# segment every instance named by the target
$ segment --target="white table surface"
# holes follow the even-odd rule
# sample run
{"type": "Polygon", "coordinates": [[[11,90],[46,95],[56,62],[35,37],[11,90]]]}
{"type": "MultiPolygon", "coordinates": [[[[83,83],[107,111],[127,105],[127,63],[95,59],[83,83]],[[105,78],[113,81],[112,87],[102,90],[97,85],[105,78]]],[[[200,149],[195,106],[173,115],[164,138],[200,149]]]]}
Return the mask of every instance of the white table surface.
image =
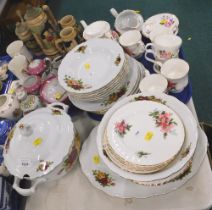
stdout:
{"type": "MultiPolygon", "coordinates": [[[[212,173],[207,155],[202,164],[198,173],[184,185],[178,189],[168,194],[144,199],[122,199],[108,196],[103,192],[95,188],[91,184],[82,172],[80,168],[79,162],[76,164],[71,172],[61,179],[57,181],[45,183],[39,186],[38,187],[36,193],[29,197],[26,204],[26,210],[132,210],[187,210],[192,210],[209,209],[212,205],[212,173]]],[[[81,135],[82,140],[84,141],[93,127],[98,123],[87,118],[86,114],[82,114],[74,119],[76,127],[81,135]]],[[[197,118],[192,99],[190,100],[188,106],[197,118]]]]}

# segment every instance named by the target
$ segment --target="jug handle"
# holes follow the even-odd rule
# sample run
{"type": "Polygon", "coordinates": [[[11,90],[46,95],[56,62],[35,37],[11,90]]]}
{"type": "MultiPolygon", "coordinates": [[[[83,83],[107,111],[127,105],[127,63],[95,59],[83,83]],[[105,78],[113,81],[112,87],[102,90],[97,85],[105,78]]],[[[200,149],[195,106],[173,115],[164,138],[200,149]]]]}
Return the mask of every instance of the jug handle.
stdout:
{"type": "Polygon", "coordinates": [[[24,196],[28,196],[32,195],[35,191],[37,186],[41,183],[45,182],[46,180],[45,178],[41,178],[37,179],[29,189],[24,189],[20,187],[20,181],[22,180],[17,177],[15,177],[13,185],[13,188],[20,194],[24,196]]]}
{"type": "Polygon", "coordinates": [[[88,26],[86,22],[83,20],[80,21],[80,22],[84,29],[88,26]]]}
{"type": "Polygon", "coordinates": [[[111,7],[110,12],[116,19],[118,15],[118,13],[113,7],[112,9],[111,7]]]}

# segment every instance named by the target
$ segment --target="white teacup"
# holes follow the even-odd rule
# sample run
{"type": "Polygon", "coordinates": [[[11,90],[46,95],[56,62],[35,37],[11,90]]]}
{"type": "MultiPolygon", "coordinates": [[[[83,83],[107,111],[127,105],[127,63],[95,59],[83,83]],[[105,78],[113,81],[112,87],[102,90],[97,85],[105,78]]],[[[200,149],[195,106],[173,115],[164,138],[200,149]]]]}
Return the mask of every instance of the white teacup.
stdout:
{"type": "Polygon", "coordinates": [[[161,68],[160,67],[160,72],[168,81],[168,90],[171,92],[176,93],[180,92],[186,87],[188,83],[188,79],[189,65],[187,62],[182,59],[177,58],[173,58],[166,61],[166,62],[162,64],[163,63],[158,62],[158,64],[161,68]]]}
{"type": "Polygon", "coordinates": [[[17,40],[13,42],[8,45],[6,51],[9,56],[13,58],[15,56],[20,55],[24,55],[30,63],[31,60],[32,62],[33,57],[32,55],[21,40],[17,40]]]}
{"type": "Polygon", "coordinates": [[[112,38],[111,30],[110,28],[110,24],[108,22],[104,21],[96,21],[88,25],[87,24],[84,20],[82,20],[79,22],[83,25],[84,29],[83,36],[85,40],[87,40],[95,38],[112,38]]]}
{"type": "Polygon", "coordinates": [[[155,38],[153,43],[148,43],[145,48],[146,50],[145,54],[145,58],[149,61],[153,63],[157,63],[158,60],[164,62],[169,59],[178,57],[180,46],[181,48],[182,43],[182,39],[178,36],[171,34],[161,34],[163,35],[159,35],[155,38]],[[148,54],[152,54],[155,58],[155,60],[147,56],[148,54]],[[149,49],[150,48],[152,49],[149,49]]]}
{"type": "Polygon", "coordinates": [[[120,43],[122,47],[124,47],[129,54],[134,57],[138,57],[142,55],[145,49],[145,46],[141,39],[142,37],[140,31],[136,30],[129,30],[131,31],[127,31],[122,34],[119,39],[119,43],[120,43]]]}
{"type": "Polygon", "coordinates": [[[158,93],[166,93],[168,84],[168,81],[162,75],[156,74],[152,74],[142,79],[139,85],[139,88],[141,92],[145,92],[158,93]]]}
{"type": "Polygon", "coordinates": [[[28,66],[28,62],[25,56],[23,55],[19,55],[15,56],[10,62],[9,61],[8,68],[19,80],[23,81],[29,76],[26,73],[27,68],[28,66]]]}
{"type": "Polygon", "coordinates": [[[115,27],[117,31],[121,34],[129,30],[137,30],[141,31],[142,26],[144,21],[142,16],[139,14],[138,14],[133,10],[123,10],[123,11],[119,13],[113,8],[111,8],[110,11],[112,15],[116,18],[115,23],[115,27]]]}

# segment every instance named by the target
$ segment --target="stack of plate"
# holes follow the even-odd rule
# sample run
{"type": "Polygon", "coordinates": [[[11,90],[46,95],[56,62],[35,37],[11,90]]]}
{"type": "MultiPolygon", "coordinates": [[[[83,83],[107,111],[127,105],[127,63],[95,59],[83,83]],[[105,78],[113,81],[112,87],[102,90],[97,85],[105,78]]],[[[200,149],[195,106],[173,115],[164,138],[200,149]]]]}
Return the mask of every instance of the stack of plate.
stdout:
{"type": "Polygon", "coordinates": [[[132,180],[137,183],[144,185],[160,185],[168,182],[174,179],[190,168],[197,143],[198,135],[197,123],[189,109],[183,104],[176,99],[165,94],[147,94],[143,93],[127,97],[114,105],[105,115],[99,126],[97,134],[97,139],[98,151],[105,164],[114,172],[124,178],[132,180]]]}
{"type": "Polygon", "coordinates": [[[123,50],[117,42],[109,39],[93,39],[79,45],[67,54],[59,66],[58,79],[60,84],[69,94],[69,98],[73,103],[77,107],[84,110],[97,113],[103,113],[107,111],[115,101],[117,101],[120,97],[129,95],[137,92],[139,83],[144,76],[144,67],[135,60],[124,54],[123,50]]]}

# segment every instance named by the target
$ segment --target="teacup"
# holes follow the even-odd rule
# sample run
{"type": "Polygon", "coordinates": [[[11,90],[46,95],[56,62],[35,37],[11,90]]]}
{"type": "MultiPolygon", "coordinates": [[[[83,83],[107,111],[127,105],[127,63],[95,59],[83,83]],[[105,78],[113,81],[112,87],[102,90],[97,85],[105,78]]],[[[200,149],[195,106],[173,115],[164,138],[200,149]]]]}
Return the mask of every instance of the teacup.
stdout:
{"type": "Polygon", "coordinates": [[[162,35],[168,34],[177,35],[175,34],[174,34],[172,29],[168,27],[165,27],[161,25],[155,25],[152,29],[149,35],[149,37],[152,43],[153,41],[154,43],[154,40],[157,36],[162,35]]]}
{"type": "Polygon", "coordinates": [[[137,30],[141,31],[142,26],[144,21],[142,16],[139,14],[138,14],[133,10],[123,10],[123,11],[119,13],[113,8],[111,8],[110,11],[112,15],[116,18],[115,23],[115,27],[117,31],[121,34],[129,30],[137,30]]]}
{"type": "Polygon", "coordinates": [[[180,46],[181,48],[182,43],[182,39],[178,36],[171,34],[161,34],[163,35],[159,35],[154,39],[153,43],[148,43],[145,48],[146,50],[145,54],[145,58],[149,61],[155,63],[157,62],[157,60],[164,62],[169,59],[172,58],[178,57],[180,46]],[[155,60],[147,56],[148,54],[152,54],[155,58],[155,60]],[[150,48],[152,49],[149,49],[150,48]]]}
{"type": "Polygon", "coordinates": [[[13,58],[14,57],[18,55],[24,55],[27,59],[30,62],[33,58],[32,54],[30,53],[24,44],[23,41],[19,40],[17,40],[9,44],[6,50],[7,54],[11,57],[13,58]]]}
{"type": "Polygon", "coordinates": [[[166,93],[167,91],[168,82],[165,77],[161,76],[163,75],[156,74],[152,74],[142,79],[139,85],[139,88],[141,92],[147,92],[162,93],[166,93]]]}
{"type": "Polygon", "coordinates": [[[19,55],[15,56],[10,62],[9,61],[8,68],[19,80],[23,81],[29,76],[26,74],[27,66],[28,66],[28,62],[25,56],[23,55],[19,55]]]}
{"type": "Polygon", "coordinates": [[[55,43],[56,48],[60,51],[63,52],[63,51],[68,52],[76,46],[78,45],[77,41],[75,39],[77,34],[75,29],[72,27],[65,27],[65,28],[61,30],[60,35],[61,38],[56,40],[55,43]]]}
{"type": "Polygon", "coordinates": [[[108,22],[104,21],[96,21],[88,25],[87,24],[84,20],[81,20],[80,22],[83,26],[84,27],[83,36],[84,39],[87,40],[95,38],[112,38],[111,30],[110,25],[108,22]]]}
{"type": "Polygon", "coordinates": [[[160,66],[160,72],[168,81],[168,91],[175,93],[181,92],[188,84],[188,80],[189,64],[185,61],[182,59],[177,58],[173,58],[168,60],[164,63],[159,63],[161,62],[156,63],[160,66]]]}
{"type": "Polygon", "coordinates": [[[141,35],[140,31],[136,30],[129,30],[131,31],[127,31],[122,34],[119,39],[119,44],[120,42],[121,46],[125,48],[126,52],[132,56],[134,57],[138,57],[142,55],[144,51],[145,47],[144,43],[141,40],[141,35]]]}

